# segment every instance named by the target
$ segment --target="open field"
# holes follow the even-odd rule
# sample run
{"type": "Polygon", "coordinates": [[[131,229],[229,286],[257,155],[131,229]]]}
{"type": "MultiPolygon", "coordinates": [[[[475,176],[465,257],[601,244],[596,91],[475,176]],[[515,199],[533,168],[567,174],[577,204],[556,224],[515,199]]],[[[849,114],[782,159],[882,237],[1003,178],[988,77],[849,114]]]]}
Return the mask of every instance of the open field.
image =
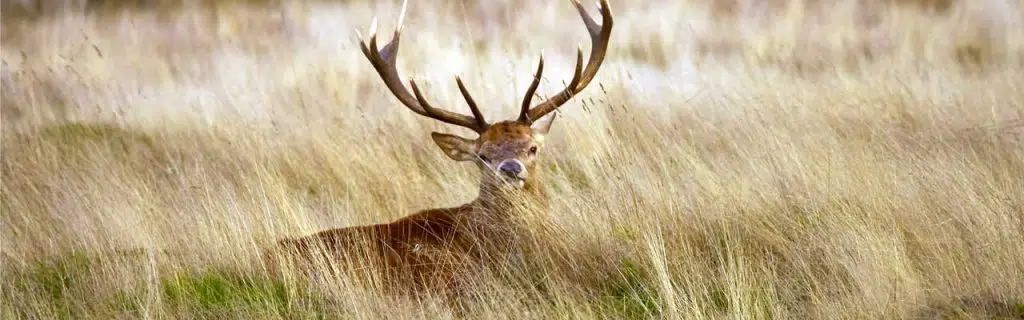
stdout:
{"type": "MultiPolygon", "coordinates": [[[[610,2],[616,18],[609,55],[593,84],[561,109],[542,157],[545,185],[552,192],[550,207],[524,211],[518,222],[528,230],[521,260],[494,262],[494,271],[475,278],[472,293],[458,300],[380,294],[380,279],[344,275],[317,279],[269,276],[258,254],[273,241],[329,228],[391,221],[421,209],[460,205],[477,196],[478,170],[450,160],[430,141],[429,131],[471,134],[413,114],[393,98],[360,52],[354,29],[364,32],[376,14],[381,34],[391,34],[401,2],[164,4],[135,9],[73,1],[65,10],[18,8],[6,1],[2,25],[2,159],[0,163],[0,319],[101,318],[409,318],[538,319],[571,318],[767,319],[1024,318],[1024,6],[1014,1],[839,0],[649,0],[610,2]]],[[[418,83],[435,104],[467,113],[452,76],[461,75],[489,119],[513,118],[542,50],[546,65],[540,95],[555,94],[571,76],[577,42],[589,53],[585,30],[569,1],[411,1],[403,32],[398,70],[418,83]]]]}

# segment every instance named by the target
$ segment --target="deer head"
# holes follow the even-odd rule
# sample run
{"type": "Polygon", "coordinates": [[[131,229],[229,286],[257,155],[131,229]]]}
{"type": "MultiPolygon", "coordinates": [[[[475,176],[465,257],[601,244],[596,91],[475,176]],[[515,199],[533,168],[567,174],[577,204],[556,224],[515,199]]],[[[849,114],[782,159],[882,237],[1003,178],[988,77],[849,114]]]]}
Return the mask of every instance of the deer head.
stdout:
{"type": "Polygon", "coordinates": [[[606,0],[600,0],[599,5],[602,21],[599,26],[577,1],[573,1],[590,35],[592,48],[586,67],[582,65],[583,56],[582,50],[578,48],[575,72],[572,79],[563,91],[531,108],[531,101],[540,81],[544,63],[541,56],[534,79],[524,96],[518,118],[489,124],[459,77],[455,78],[461,93],[469,106],[472,115],[464,115],[435,107],[427,102],[414,81],[409,81],[412,93],[404,85],[396,69],[396,62],[401,30],[406,7],[404,3],[396,30],[391,41],[378,50],[376,35],[376,17],[371,25],[369,44],[365,43],[360,34],[360,47],[387,87],[402,104],[417,114],[443,122],[471,129],[479,134],[478,138],[472,139],[436,132],[431,134],[433,140],[449,158],[458,161],[473,161],[483,172],[483,186],[507,185],[519,188],[530,188],[534,179],[534,164],[539,152],[543,149],[544,137],[549,131],[555,115],[547,116],[584,89],[595,76],[605,57],[613,23],[611,12],[606,0]]]}

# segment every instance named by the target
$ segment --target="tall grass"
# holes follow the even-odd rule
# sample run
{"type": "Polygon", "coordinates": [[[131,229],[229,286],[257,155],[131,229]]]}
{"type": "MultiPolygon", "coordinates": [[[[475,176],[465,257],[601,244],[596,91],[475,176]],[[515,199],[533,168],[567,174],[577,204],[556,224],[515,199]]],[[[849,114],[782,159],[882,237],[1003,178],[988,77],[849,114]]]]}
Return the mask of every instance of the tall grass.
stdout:
{"type": "MultiPolygon", "coordinates": [[[[88,9],[73,6],[30,17],[4,16],[1,179],[2,318],[691,318],[1008,318],[1024,316],[1024,91],[1024,8],[1012,1],[691,1],[612,2],[617,19],[608,60],[590,88],[561,109],[543,158],[544,184],[552,193],[550,207],[524,211],[517,219],[527,230],[518,259],[493,261],[491,270],[469,280],[472,290],[455,301],[439,295],[386,295],[374,273],[312,277],[286,272],[282,278],[268,274],[258,255],[273,241],[329,228],[391,221],[421,209],[462,204],[476,197],[478,176],[471,166],[451,162],[429,141],[429,131],[468,133],[414,115],[392,99],[358,49],[353,29],[365,30],[374,14],[380,17],[382,34],[391,32],[400,2],[183,4],[167,10],[88,9]]],[[[586,43],[586,34],[571,5],[562,1],[410,3],[398,65],[403,75],[417,80],[436,104],[463,111],[452,77],[460,73],[489,118],[511,118],[541,49],[549,63],[540,94],[554,94],[570,76],[576,43],[586,43]]]]}

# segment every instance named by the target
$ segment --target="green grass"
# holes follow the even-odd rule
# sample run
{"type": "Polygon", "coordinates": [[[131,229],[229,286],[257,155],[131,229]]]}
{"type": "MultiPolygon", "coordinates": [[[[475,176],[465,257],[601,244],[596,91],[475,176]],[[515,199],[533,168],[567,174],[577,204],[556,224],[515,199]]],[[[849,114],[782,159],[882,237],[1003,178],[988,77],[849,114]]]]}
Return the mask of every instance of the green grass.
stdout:
{"type": "Polygon", "coordinates": [[[258,279],[248,278],[228,273],[212,271],[207,271],[196,274],[179,274],[162,280],[164,298],[173,304],[179,304],[185,306],[196,306],[206,309],[212,309],[231,310],[237,308],[267,307],[271,309],[282,310],[286,308],[289,303],[287,291],[284,284],[258,279]]]}
{"type": "MultiPolygon", "coordinates": [[[[18,314],[17,318],[30,318],[39,311],[45,311],[58,318],[65,319],[79,319],[115,314],[133,317],[149,315],[157,309],[182,315],[204,318],[232,317],[241,313],[256,316],[267,316],[291,318],[331,318],[330,311],[323,307],[322,299],[308,290],[263,274],[249,274],[242,272],[208,267],[198,270],[181,269],[160,275],[152,286],[141,285],[117,290],[108,294],[90,296],[88,290],[104,268],[121,268],[116,261],[138,259],[133,255],[116,256],[113,261],[108,257],[92,256],[80,253],[68,255],[13,268],[5,278],[7,294],[20,294],[29,296],[6,296],[5,299],[34,299],[38,304],[16,304],[8,306],[11,313],[18,314]]],[[[145,282],[148,275],[138,275],[132,281],[145,282]]]]}
{"type": "Polygon", "coordinates": [[[658,294],[652,291],[656,286],[646,273],[633,261],[626,259],[621,262],[616,275],[603,284],[604,295],[601,310],[606,314],[628,319],[646,319],[658,317],[661,313],[659,307],[658,294]]]}

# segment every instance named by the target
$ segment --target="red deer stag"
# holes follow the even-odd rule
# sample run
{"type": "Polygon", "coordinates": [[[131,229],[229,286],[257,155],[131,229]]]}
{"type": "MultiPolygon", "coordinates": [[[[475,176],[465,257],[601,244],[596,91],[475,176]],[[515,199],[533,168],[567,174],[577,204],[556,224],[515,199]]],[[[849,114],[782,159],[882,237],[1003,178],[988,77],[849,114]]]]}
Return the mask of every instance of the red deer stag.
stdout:
{"type": "MultiPolygon", "coordinates": [[[[374,21],[368,45],[360,39],[361,49],[388,88],[402,104],[417,114],[443,122],[471,129],[480,135],[475,140],[437,132],[431,134],[432,139],[448,157],[456,161],[469,161],[477,165],[482,172],[479,197],[471,202],[457,207],[425,210],[390,223],[324,230],[301,238],[283,240],[278,243],[280,248],[298,253],[310,260],[315,250],[324,258],[339,259],[341,253],[362,251],[399,276],[414,276],[413,281],[419,283],[432,277],[449,277],[451,265],[442,262],[453,254],[479,261],[486,252],[478,239],[500,237],[493,226],[499,226],[510,217],[502,206],[513,200],[514,195],[526,195],[514,199],[542,198],[538,191],[535,163],[554,118],[545,116],[554,111],[584,89],[595,76],[605,57],[612,28],[612,16],[607,1],[600,0],[599,9],[603,19],[599,26],[576,0],[575,4],[591,37],[592,49],[586,68],[582,66],[583,52],[578,50],[575,72],[567,87],[555,96],[531,108],[531,100],[540,82],[544,62],[541,57],[535,76],[523,99],[519,116],[516,120],[488,123],[460,79],[456,77],[457,84],[472,114],[465,115],[438,108],[427,102],[414,81],[409,82],[412,93],[404,86],[396,68],[402,17],[390,42],[378,50],[374,21]]],[[[347,265],[342,269],[352,269],[353,265],[347,265]]],[[[402,16],[406,11],[403,3],[402,16]]]]}

